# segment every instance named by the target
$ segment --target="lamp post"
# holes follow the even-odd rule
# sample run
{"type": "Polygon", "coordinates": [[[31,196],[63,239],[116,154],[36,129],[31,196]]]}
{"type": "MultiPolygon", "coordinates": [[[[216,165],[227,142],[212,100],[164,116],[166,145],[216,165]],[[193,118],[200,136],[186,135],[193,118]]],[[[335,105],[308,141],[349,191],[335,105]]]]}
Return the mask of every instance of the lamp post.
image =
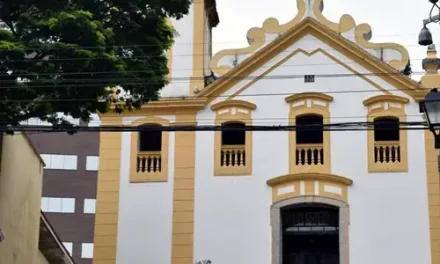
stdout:
{"type": "Polygon", "coordinates": [[[435,141],[435,148],[440,150],[440,94],[437,89],[432,89],[426,96],[424,101],[420,102],[421,111],[425,114],[427,122],[428,122],[429,130],[433,133],[435,141]]]}
{"type": "Polygon", "coordinates": [[[432,35],[430,31],[427,27],[428,24],[432,23],[436,23],[440,22],[440,7],[438,4],[438,0],[429,0],[429,2],[433,4],[429,16],[429,18],[423,20],[423,27],[420,32],[419,35],[419,45],[426,46],[433,44],[433,42],[432,35]],[[434,16],[432,16],[433,12],[435,8],[437,8],[439,12],[439,14],[434,16]]]}

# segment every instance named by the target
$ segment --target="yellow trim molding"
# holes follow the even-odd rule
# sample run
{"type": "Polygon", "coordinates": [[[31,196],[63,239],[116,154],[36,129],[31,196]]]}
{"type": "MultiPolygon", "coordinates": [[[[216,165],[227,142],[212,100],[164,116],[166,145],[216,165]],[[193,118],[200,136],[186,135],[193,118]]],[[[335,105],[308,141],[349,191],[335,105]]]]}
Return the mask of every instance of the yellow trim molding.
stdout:
{"type": "Polygon", "coordinates": [[[395,95],[377,95],[379,96],[374,96],[367,99],[363,102],[365,106],[367,106],[378,103],[387,102],[391,102],[403,104],[407,104],[409,101],[409,99],[404,97],[402,97],[395,95]]]}
{"type": "Polygon", "coordinates": [[[362,24],[357,26],[352,16],[346,14],[341,17],[339,23],[335,23],[328,20],[322,13],[324,8],[323,0],[297,0],[298,12],[295,18],[283,25],[280,25],[278,20],[274,18],[270,18],[265,20],[261,28],[252,28],[248,31],[247,36],[249,46],[241,49],[235,49],[223,50],[217,53],[213,58],[211,62],[211,67],[216,75],[220,76],[225,74],[233,68],[230,66],[221,64],[222,59],[226,56],[244,56],[251,57],[253,53],[258,53],[257,50],[268,44],[267,35],[271,35],[275,34],[284,35],[303,21],[309,19],[313,16],[323,25],[333,33],[340,34],[345,34],[350,37],[349,31],[355,36],[353,40],[356,46],[359,46],[367,50],[372,50],[379,51],[388,50],[397,51],[401,56],[401,60],[392,60],[388,62],[393,68],[400,71],[405,68],[409,61],[409,55],[407,50],[401,45],[393,43],[369,43],[372,36],[372,32],[371,27],[367,24],[362,24]]]}
{"type": "MultiPolygon", "coordinates": [[[[98,264],[116,263],[116,255],[118,224],[119,194],[120,183],[121,149],[122,132],[100,132],[100,149],[99,154],[100,160],[98,176],[96,209],[94,237],[94,256],[93,263],[98,264]]],[[[101,121],[102,126],[107,126],[122,125],[122,117],[108,119],[104,117],[101,121]]]]}
{"type": "MultiPolygon", "coordinates": [[[[171,115],[175,115],[183,111],[188,112],[196,112],[204,109],[208,100],[196,98],[192,99],[181,98],[179,99],[161,99],[157,101],[151,101],[144,105],[142,105],[140,109],[136,109],[132,111],[125,111],[123,114],[124,117],[135,116],[149,115],[150,116],[171,115]]],[[[104,114],[99,114],[100,118],[110,117],[115,118],[121,117],[121,114],[116,113],[111,111],[104,114]]],[[[114,109],[114,107],[111,108],[114,109]]]]}
{"type": "Polygon", "coordinates": [[[301,196],[321,196],[336,199],[347,202],[348,196],[348,187],[352,185],[353,181],[350,179],[340,176],[324,173],[299,173],[295,174],[292,174],[280,176],[267,181],[267,184],[272,187],[272,203],[275,203],[279,201],[301,196]]]}
{"type": "MultiPolygon", "coordinates": [[[[169,143],[169,132],[162,132],[161,152],[155,153],[144,153],[139,151],[139,132],[131,132],[131,139],[130,162],[130,183],[162,182],[168,181],[168,161],[169,153],[168,155],[169,143]],[[137,160],[139,156],[143,156],[152,158],[156,157],[161,160],[160,171],[154,172],[137,172],[137,160]]],[[[130,126],[150,125],[157,124],[163,126],[169,126],[169,121],[165,119],[158,117],[145,117],[130,124],[130,126]]]]}
{"type": "MultiPolygon", "coordinates": [[[[253,142],[252,137],[252,131],[245,131],[245,146],[222,146],[222,131],[215,131],[214,138],[214,176],[252,176],[252,146],[253,142]],[[245,156],[244,160],[246,164],[239,164],[236,166],[223,166],[221,161],[223,153],[227,153],[224,155],[241,155],[241,157],[245,156]]],[[[248,126],[252,125],[252,111],[256,109],[256,105],[249,102],[238,100],[228,100],[216,104],[211,107],[212,110],[216,112],[215,125],[221,125],[230,122],[240,122],[248,126]]]]}
{"type": "Polygon", "coordinates": [[[194,10],[193,31],[193,68],[192,75],[190,78],[189,94],[193,95],[196,88],[200,90],[204,89],[205,83],[204,77],[205,59],[205,31],[206,19],[207,19],[205,11],[206,1],[204,0],[199,0],[194,2],[193,6],[194,10]]]}
{"type": "MultiPolygon", "coordinates": [[[[194,201],[195,179],[195,166],[196,152],[195,150],[196,132],[192,131],[184,132],[180,131],[175,133],[175,149],[174,172],[173,201],[172,232],[172,237],[171,264],[189,264],[193,263],[193,255],[194,247],[193,243],[194,229],[194,201]]],[[[176,123],[187,122],[196,122],[196,113],[187,113],[183,112],[176,115],[176,123]]]]}
{"type": "MultiPolygon", "coordinates": [[[[224,93],[231,87],[239,82],[239,78],[234,78],[235,76],[246,77],[261,67],[271,59],[285,50],[306,35],[311,34],[324,42],[332,48],[351,59],[366,69],[371,72],[377,73],[377,76],[403,92],[419,101],[426,92],[418,83],[372,55],[355,44],[334,32],[314,19],[308,17],[295,26],[291,28],[274,41],[259,50],[236,67],[232,69],[197,95],[200,98],[214,98],[224,93]]],[[[256,81],[261,78],[256,78],[256,81]]]]}
{"type": "MultiPolygon", "coordinates": [[[[289,131],[289,173],[296,173],[310,172],[319,173],[330,173],[331,169],[330,131],[324,131],[323,142],[322,144],[304,144],[298,145],[296,142],[296,131],[289,131]],[[309,151],[316,151],[321,152],[322,149],[323,156],[320,155],[323,160],[323,164],[302,164],[300,161],[297,165],[297,160],[307,159],[306,161],[310,161],[306,157],[302,158],[296,155],[304,150],[306,152],[309,151]]],[[[289,106],[289,125],[295,126],[296,122],[296,118],[305,115],[319,115],[323,117],[323,123],[327,125],[330,121],[330,104],[333,100],[333,97],[325,94],[315,93],[300,93],[288,97],[285,99],[289,106]]]]}
{"type": "Polygon", "coordinates": [[[428,195],[429,217],[430,229],[431,251],[431,264],[440,263],[440,191],[439,170],[438,165],[439,155],[439,151],[434,148],[435,142],[433,135],[430,131],[425,131],[425,148],[426,156],[427,182],[428,195]]]}
{"type": "MultiPolygon", "coordinates": [[[[374,130],[367,130],[368,152],[368,166],[369,172],[375,173],[376,172],[407,172],[408,168],[407,153],[408,149],[407,144],[407,131],[402,129],[401,128],[398,142],[375,142],[374,137],[374,130]],[[391,162],[376,162],[375,157],[375,150],[378,154],[382,151],[386,155],[386,151],[390,156],[393,151],[395,155],[400,155],[400,161],[391,162]]],[[[367,118],[368,122],[374,122],[375,119],[381,117],[393,117],[398,118],[401,123],[406,121],[405,105],[410,101],[408,99],[394,95],[380,95],[369,98],[364,101],[364,105],[367,106],[368,110],[367,118]]]]}
{"type": "Polygon", "coordinates": [[[216,111],[226,108],[235,107],[237,107],[250,110],[254,110],[256,109],[256,105],[252,103],[240,100],[225,100],[227,101],[220,102],[211,106],[211,110],[216,111]]]}
{"type": "Polygon", "coordinates": [[[288,103],[292,103],[298,101],[300,101],[306,99],[311,99],[311,100],[315,99],[328,102],[332,102],[333,101],[333,97],[329,95],[320,93],[312,92],[304,92],[306,93],[301,93],[295,94],[284,99],[288,103]]]}

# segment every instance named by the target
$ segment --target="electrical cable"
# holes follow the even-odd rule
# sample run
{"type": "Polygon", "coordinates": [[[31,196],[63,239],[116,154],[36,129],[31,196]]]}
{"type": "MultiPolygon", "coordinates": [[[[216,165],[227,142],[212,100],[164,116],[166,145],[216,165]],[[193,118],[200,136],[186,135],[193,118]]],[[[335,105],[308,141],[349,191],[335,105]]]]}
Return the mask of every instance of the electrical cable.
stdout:
{"type": "MultiPolygon", "coordinates": [[[[311,125],[311,124],[297,126],[293,125],[265,126],[232,126],[210,125],[182,125],[160,126],[133,126],[129,125],[121,126],[98,126],[94,127],[84,126],[67,126],[63,125],[52,127],[54,126],[29,126],[25,125],[19,126],[0,126],[0,132],[26,132],[30,131],[73,132],[135,132],[150,131],[173,132],[209,131],[297,131],[299,126],[303,132],[310,131],[369,131],[367,130],[392,131],[396,128],[388,127],[374,127],[374,122],[346,122],[344,123],[322,124],[311,125]]],[[[399,122],[399,130],[425,130],[429,129],[426,122],[399,122]]],[[[383,120],[382,125],[388,124],[394,125],[397,123],[384,121],[383,120]]]]}

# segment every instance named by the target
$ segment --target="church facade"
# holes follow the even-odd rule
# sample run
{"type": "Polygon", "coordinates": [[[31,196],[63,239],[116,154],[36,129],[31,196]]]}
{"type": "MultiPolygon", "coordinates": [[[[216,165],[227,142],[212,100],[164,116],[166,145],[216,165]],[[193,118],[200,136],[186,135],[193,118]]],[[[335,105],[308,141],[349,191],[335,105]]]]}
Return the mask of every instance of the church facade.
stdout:
{"type": "MultiPolygon", "coordinates": [[[[287,264],[320,263],[337,264],[440,263],[440,191],[437,158],[433,138],[430,131],[400,129],[401,122],[424,122],[418,103],[430,89],[439,85],[438,65],[432,64],[434,60],[425,60],[427,73],[419,84],[402,73],[410,61],[407,50],[398,44],[369,42],[373,32],[368,24],[357,24],[351,16],[345,15],[336,23],[323,16],[323,0],[298,0],[298,15],[284,25],[272,18],[248,32],[249,47],[222,51],[211,57],[211,29],[219,23],[214,0],[195,1],[188,16],[178,21],[170,21],[180,34],[169,54],[170,76],[171,80],[187,77],[187,82],[172,81],[162,92],[161,100],[147,104],[139,110],[121,115],[111,114],[101,115],[102,125],[147,126],[216,125],[233,128],[220,131],[160,132],[101,132],[100,153],[95,231],[94,264],[190,264],[208,259],[214,264],[287,264]],[[372,122],[374,130],[338,131],[324,129],[328,124],[372,122]],[[260,125],[297,125],[296,131],[246,131],[237,127],[260,125]]],[[[427,57],[436,58],[435,47],[430,47],[427,57]]]]}

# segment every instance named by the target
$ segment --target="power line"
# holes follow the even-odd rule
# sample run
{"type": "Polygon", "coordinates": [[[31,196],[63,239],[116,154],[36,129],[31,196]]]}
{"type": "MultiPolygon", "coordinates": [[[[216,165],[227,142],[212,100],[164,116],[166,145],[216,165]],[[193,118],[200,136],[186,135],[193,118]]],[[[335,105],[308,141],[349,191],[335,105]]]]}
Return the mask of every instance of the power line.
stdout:
{"type": "MultiPolygon", "coordinates": [[[[151,47],[157,47],[162,45],[154,44],[143,44],[121,45],[112,45],[90,46],[83,46],[70,43],[65,43],[61,42],[54,45],[59,44],[68,45],[65,47],[43,47],[45,48],[40,47],[28,48],[22,50],[26,51],[53,50],[58,50],[67,48],[74,49],[92,49],[115,48],[128,48],[151,47]]],[[[237,40],[235,41],[220,41],[204,42],[206,41],[200,42],[177,42],[172,46],[190,46],[194,45],[217,44],[241,44],[245,43],[249,45],[248,41],[244,40],[237,40]]],[[[394,34],[374,35],[373,38],[388,37],[405,37],[416,36],[420,33],[413,33],[409,34],[394,34]]],[[[343,37],[349,40],[354,40],[358,37],[364,37],[364,35],[355,35],[352,37],[343,37]]],[[[411,44],[406,45],[398,44],[405,47],[419,47],[419,45],[415,45],[411,44]]],[[[255,41],[252,43],[267,43],[262,41],[255,41]]],[[[316,41],[314,40],[305,40],[303,41],[316,41]]],[[[43,45],[48,45],[46,44],[40,44],[43,45]]],[[[438,43],[434,45],[439,45],[438,43]]]]}
{"type": "MultiPolygon", "coordinates": [[[[4,61],[8,62],[40,62],[63,61],[85,61],[108,60],[112,59],[108,57],[91,57],[83,58],[69,57],[64,58],[55,58],[51,59],[51,58],[33,59],[31,58],[27,59],[7,60],[4,61]]],[[[147,59],[164,57],[166,55],[147,55],[143,56],[133,56],[125,58],[123,57],[118,57],[122,60],[127,59],[127,60],[134,59],[147,59]]],[[[180,57],[197,57],[204,56],[212,54],[207,53],[201,53],[199,54],[172,54],[171,58],[180,57]]],[[[287,50],[280,51],[279,54],[295,52],[297,50],[293,50],[285,49],[287,50]]],[[[245,54],[247,55],[251,55],[255,54],[259,52],[259,50],[251,52],[245,54]]],[[[338,51],[335,49],[332,48],[328,49],[321,49],[327,51],[338,51]]],[[[419,59],[411,59],[411,61],[420,61],[425,58],[419,59]]],[[[47,56],[51,56],[48,53],[47,56]]],[[[358,47],[361,48],[363,47],[358,47]]]]}
{"type": "MultiPolygon", "coordinates": [[[[18,73],[4,74],[0,74],[0,77],[6,77],[15,76],[19,77],[32,76],[42,76],[55,75],[59,76],[70,75],[87,75],[94,74],[92,75],[99,74],[110,74],[115,73],[115,74],[138,73],[145,73],[145,71],[137,70],[135,71],[114,71],[88,72],[84,71],[78,72],[54,72],[32,73],[18,73]]],[[[333,63],[321,63],[299,64],[285,64],[277,66],[277,68],[293,67],[316,66],[318,66],[341,65],[334,61],[333,63]]],[[[172,72],[179,71],[184,71],[201,70],[203,69],[191,68],[185,68],[180,69],[171,69],[172,72]]],[[[426,74],[426,71],[419,71],[417,72],[412,72],[412,74],[426,74]]],[[[270,68],[275,65],[269,65],[267,66],[261,66],[262,69],[266,68],[270,68]]],[[[342,62],[348,64],[359,64],[350,60],[350,62],[342,62]]],[[[6,80],[9,82],[13,82],[15,80],[6,80]]],[[[400,74],[399,72],[395,72],[392,74],[400,74]]],[[[176,78],[182,78],[181,76],[176,78]]],[[[183,77],[187,79],[189,77],[183,77]]],[[[170,79],[175,79],[175,77],[170,79]]],[[[59,80],[64,80],[63,78],[59,80]]],[[[71,79],[66,79],[69,80],[71,79]]]]}
{"type": "MultiPolygon", "coordinates": [[[[268,121],[275,121],[273,122],[282,121],[287,121],[296,120],[296,118],[285,117],[281,117],[277,116],[278,117],[267,117],[245,118],[241,118],[240,121],[244,122],[249,121],[254,122],[259,121],[263,122],[268,121]]],[[[364,119],[368,117],[365,115],[363,116],[337,116],[323,117],[322,116],[323,120],[344,119],[357,119],[355,118],[364,119]]],[[[115,123],[119,123],[122,115],[118,117],[116,116],[111,116],[105,117],[106,123],[110,120],[118,120],[116,121],[111,121],[115,123]]],[[[211,118],[197,118],[197,123],[206,122],[212,123],[216,121],[211,118]]],[[[393,117],[399,118],[408,117],[420,117],[424,114],[414,115],[398,115],[400,114],[394,115],[393,113],[393,117]]],[[[180,122],[192,122],[195,120],[189,119],[180,119],[180,122]]],[[[88,123],[100,123],[102,120],[92,120],[88,123]]],[[[10,122],[10,120],[0,119],[0,123],[10,122]]],[[[45,121],[38,120],[37,122],[43,122],[45,121]]],[[[27,122],[26,120],[22,122],[27,122]]]]}
{"type": "MultiPolygon", "coordinates": [[[[347,122],[345,123],[338,123],[319,125],[303,125],[299,126],[291,125],[267,126],[234,126],[202,125],[156,126],[98,126],[94,127],[76,126],[58,126],[54,127],[42,126],[7,126],[9,127],[0,126],[0,132],[34,132],[38,131],[47,132],[137,132],[148,131],[171,132],[211,131],[298,131],[298,127],[303,131],[367,131],[371,130],[388,131],[396,130],[394,128],[380,127],[374,128],[374,123],[370,122],[347,122]]],[[[429,129],[425,122],[400,122],[399,130],[425,130],[429,129]]]]}
{"type": "MultiPolygon", "coordinates": [[[[184,97],[180,96],[172,97],[161,97],[162,101],[166,101],[170,102],[174,101],[191,100],[198,99],[221,98],[234,96],[235,97],[244,97],[275,96],[288,96],[297,94],[299,93],[259,93],[255,94],[237,94],[239,95],[230,94],[215,96],[190,96],[184,97]]],[[[97,98],[40,98],[36,99],[21,99],[13,100],[15,99],[7,100],[0,100],[0,105],[1,103],[26,102],[58,102],[81,101],[95,101],[100,100],[97,98]]],[[[369,90],[349,90],[343,91],[345,90],[333,91],[320,91],[326,94],[344,94],[361,93],[376,92],[381,90],[375,89],[369,90]]],[[[403,88],[401,89],[390,89],[386,91],[412,91],[412,89],[407,89],[403,88]]],[[[153,100],[149,102],[154,102],[153,100]]]]}
{"type": "MultiPolygon", "coordinates": [[[[117,82],[122,80],[124,81],[130,78],[104,78],[102,79],[84,79],[74,80],[76,79],[51,80],[56,83],[49,85],[33,85],[33,82],[28,86],[26,82],[19,83],[16,81],[10,80],[8,81],[15,82],[18,85],[10,86],[0,86],[0,89],[24,89],[33,88],[76,87],[92,87],[101,84],[108,87],[109,83],[119,83],[118,86],[131,85],[140,85],[157,84],[162,82],[141,82],[144,80],[150,80],[150,78],[132,78],[133,82],[117,82]],[[88,84],[77,84],[76,81],[87,82],[88,84]],[[73,82],[70,84],[65,84],[62,82],[73,82]],[[90,84],[90,83],[94,81],[98,82],[95,84],[90,84]]],[[[229,80],[256,80],[254,79],[262,80],[274,80],[304,78],[305,74],[300,74],[296,75],[277,75],[255,76],[250,75],[248,76],[222,76],[216,79],[229,80]]],[[[395,75],[400,76],[403,74],[399,72],[391,72],[387,73],[356,73],[334,74],[316,74],[314,78],[337,78],[361,76],[390,76],[395,75]]],[[[205,80],[205,77],[175,77],[167,79],[178,83],[184,83],[189,82],[192,80],[205,80]]],[[[50,82],[45,80],[44,80],[46,82],[50,82]]]]}

